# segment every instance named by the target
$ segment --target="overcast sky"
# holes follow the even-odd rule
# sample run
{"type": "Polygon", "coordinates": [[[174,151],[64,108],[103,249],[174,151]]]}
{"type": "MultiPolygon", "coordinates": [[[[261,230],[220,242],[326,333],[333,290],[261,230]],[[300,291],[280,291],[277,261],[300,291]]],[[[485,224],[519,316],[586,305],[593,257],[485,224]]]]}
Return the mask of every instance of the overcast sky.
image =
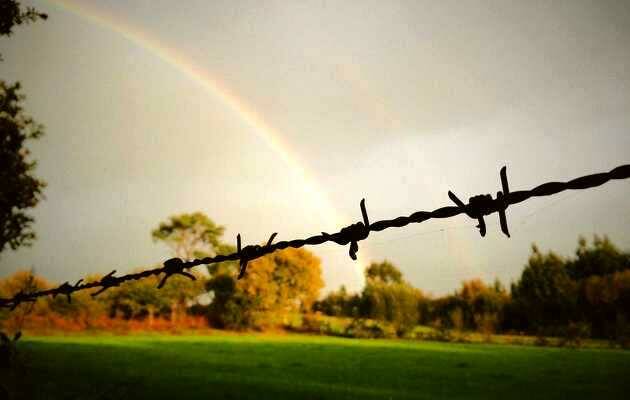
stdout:
{"type": "MultiPolygon", "coordinates": [[[[39,237],[34,246],[0,256],[0,277],[30,266],[53,281],[73,280],[93,272],[125,271],[153,264],[170,256],[167,247],[151,242],[150,231],[161,221],[176,213],[201,211],[227,228],[225,240],[233,241],[239,231],[247,244],[265,241],[271,232],[279,232],[278,241],[339,229],[338,221],[354,222],[360,218],[359,202],[364,196],[372,221],[449,205],[448,189],[462,197],[500,190],[499,169],[506,164],[512,189],[527,189],[550,180],[567,180],[584,174],[607,171],[630,160],[630,5],[627,1],[473,2],[184,1],[24,2],[49,15],[49,20],[17,28],[12,37],[0,39],[0,79],[23,82],[27,112],[46,126],[46,136],[32,145],[38,175],[47,182],[46,197],[33,212],[39,237]],[[252,113],[276,134],[275,145],[251,119],[252,113]],[[231,104],[203,81],[212,80],[233,95],[231,104]],[[235,103],[250,111],[249,118],[235,103]]],[[[578,235],[606,234],[623,249],[630,249],[630,181],[615,181],[598,188],[531,200],[508,209],[511,240],[500,234],[496,216],[487,217],[488,233],[484,239],[465,216],[377,233],[359,245],[363,263],[387,258],[399,266],[410,283],[438,295],[455,289],[464,278],[515,280],[526,263],[532,241],[569,257],[574,251],[578,235]]],[[[327,245],[310,249],[322,258],[327,288],[361,288],[360,268],[347,256],[347,248],[327,245]]]]}

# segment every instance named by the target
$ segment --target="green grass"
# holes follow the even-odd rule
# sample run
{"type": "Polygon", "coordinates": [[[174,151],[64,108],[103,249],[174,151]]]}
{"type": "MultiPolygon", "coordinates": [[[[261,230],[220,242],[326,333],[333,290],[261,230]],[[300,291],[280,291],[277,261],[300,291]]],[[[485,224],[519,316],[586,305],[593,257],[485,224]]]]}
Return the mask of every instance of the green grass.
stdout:
{"type": "Polygon", "coordinates": [[[20,398],[61,399],[136,399],[140,398],[161,399],[197,398],[202,399],[432,399],[451,398],[506,399],[519,398],[536,399],[625,398],[630,388],[630,352],[617,350],[544,348],[517,346],[347,339],[298,335],[272,336],[257,335],[155,336],[91,336],[25,338],[19,345],[20,367],[12,372],[0,371],[0,381],[20,398]]]}

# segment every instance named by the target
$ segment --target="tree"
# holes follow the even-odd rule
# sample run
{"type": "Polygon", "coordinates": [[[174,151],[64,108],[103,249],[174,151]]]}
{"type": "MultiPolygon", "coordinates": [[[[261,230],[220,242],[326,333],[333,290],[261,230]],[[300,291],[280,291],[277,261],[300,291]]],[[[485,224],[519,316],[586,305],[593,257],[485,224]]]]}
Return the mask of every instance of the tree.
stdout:
{"type": "Polygon", "coordinates": [[[386,321],[394,325],[399,335],[414,327],[419,321],[421,308],[420,303],[423,297],[422,292],[404,281],[400,270],[387,260],[380,263],[371,263],[366,270],[365,274],[367,283],[361,295],[360,314],[364,317],[386,321]]]}
{"type": "Polygon", "coordinates": [[[227,269],[216,274],[208,283],[208,288],[215,295],[208,314],[212,323],[217,326],[231,328],[243,328],[264,325],[269,317],[276,315],[285,315],[292,312],[308,312],[318,296],[323,284],[320,259],[306,249],[289,248],[266,255],[250,262],[247,275],[241,280],[236,279],[235,269],[227,269]]]}
{"type": "Polygon", "coordinates": [[[389,322],[393,324],[398,334],[401,334],[412,328],[419,323],[420,311],[419,303],[423,296],[420,290],[413,287],[406,282],[398,283],[385,283],[378,281],[367,283],[361,295],[360,315],[367,318],[376,319],[389,322]]]}
{"type": "MultiPolygon", "coordinates": [[[[0,36],[9,36],[13,33],[13,29],[16,25],[20,25],[24,23],[34,22],[40,19],[47,19],[47,15],[38,11],[32,7],[27,7],[26,9],[22,9],[19,2],[14,0],[2,0],[0,3],[0,36]]],[[[0,61],[2,61],[2,57],[0,53],[0,61]]]]}
{"type": "Polygon", "coordinates": [[[26,9],[22,9],[19,2],[14,0],[4,0],[0,2],[0,36],[9,36],[12,34],[12,30],[15,25],[19,25],[30,22],[34,22],[38,19],[47,19],[47,15],[38,11],[32,7],[27,7],[26,9]]]}
{"type": "Polygon", "coordinates": [[[563,326],[576,317],[577,293],[577,285],[570,277],[567,270],[565,261],[553,252],[542,254],[537,247],[532,245],[532,254],[518,282],[512,285],[512,296],[516,306],[524,316],[529,329],[552,328],[563,326]]]}
{"type": "Polygon", "coordinates": [[[329,294],[320,301],[316,301],[313,305],[313,311],[320,312],[326,315],[335,316],[357,317],[359,315],[359,311],[361,299],[360,294],[352,293],[348,293],[347,289],[342,285],[339,290],[330,292],[329,294]]]}
{"type": "Polygon", "coordinates": [[[209,306],[208,315],[209,322],[214,326],[219,328],[240,329],[244,329],[255,324],[256,299],[247,295],[241,288],[237,287],[237,281],[233,275],[224,272],[216,274],[208,283],[207,287],[213,294],[213,300],[209,306]]]}
{"type": "Polygon", "coordinates": [[[169,278],[164,286],[160,289],[157,289],[160,291],[159,295],[166,299],[169,303],[170,311],[170,318],[172,323],[177,323],[186,310],[187,303],[193,301],[199,296],[205,292],[205,284],[198,273],[192,273],[198,277],[195,281],[183,276],[173,276],[169,278]]]}
{"type": "MultiPolygon", "coordinates": [[[[462,329],[476,329],[489,334],[493,332],[499,326],[499,321],[502,316],[505,306],[509,303],[510,297],[499,281],[496,279],[493,285],[487,285],[481,279],[477,278],[467,281],[463,281],[460,290],[451,295],[446,297],[445,301],[437,303],[434,311],[435,317],[440,317],[443,321],[448,316],[454,317],[458,313],[455,319],[459,320],[462,329]]],[[[451,322],[454,322],[452,317],[451,322]]]]}
{"type": "MultiPolygon", "coordinates": [[[[222,236],[226,227],[217,224],[202,212],[172,216],[165,222],[160,223],[158,227],[153,230],[151,234],[154,241],[161,241],[167,244],[172,250],[175,256],[187,260],[195,258],[211,257],[220,254],[228,254],[236,251],[235,247],[222,241],[222,236]]],[[[176,321],[181,313],[185,309],[187,301],[204,293],[201,277],[197,276],[197,281],[192,281],[183,277],[175,277],[169,278],[161,293],[168,298],[170,303],[170,314],[172,321],[176,321]]],[[[223,274],[235,274],[237,262],[231,261],[218,264],[211,264],[207,266],[210,276],[215,276],[223,274]]],[[[211,290],[212,283],[205,282],[207,289],[211,290]]]]}
{"type": "Polygon", "coordinates": [[[157,277],[152,276],[146,279],[125,282],[118,287],[112,288],[99,297],[107,304],[110,317],[123,317],[127,319],[137,318],[148,316],[150,323],[155,315],[168,312],[169,308],[169,302],[167,296],[156,287],[159,281],[157,277]]]}
{"type": "MultiPolygon", "coordinates": [[[[31,245],[36,236],[32,228],[33,218],[24,211],[36,206],[42,196],[42,191],[45,186],[44,182],[32,175],[37,163],[29,159],[30,152],[25,146],[26,141],[36,139],[43,135],[43,126],[37,123],[30,117],[24,114],[21,104],[25,97],[20,92],[20,83],[8,84],[0,79],[0,253],[8,247],[14,250],[21,246],[27,246],[31,245]]],[[[10,36],[15,25],[47,18],[45,14],[40,13],[33,8],[21,9],[19,2],[11,0],[2,0],[0,4],[0,36],[10,36]]]]}
{"type": "MultiPolygon", "coordinates": [[[[623,321],[626,325],[630,318],[630,269],[625,271],[617,272],[603,276],[593,275],[581,282],[580,301],[580,310],[585,318],[591,325],[592,334],[597,337],[603,337],[612,338],[618,335],[617,329],[620,322],[623,321]]],[[[630,332],[625,332],[626,336],[630,332]]]]}
{"type": "Polygon", "coordinates": [[[128,319],[135,318],[148,318],[150,326],[155,316],[169,316],[172,322],[176,323],[185,307],[186,303],[201,294],[204,290],[203,283],[200,279],[194,281],[182,276],[171,276],[160,290],[157,287],[160,280],[158,276],[152,276],[145,279],[125,282],[118,287],[110,289],[101,296],[108,306],[110,316],[121,316],[128,319]]]}
{"type": "MultiPolygon", "coordinates": [[[[110,305],[108,298],[109,293],[107,291],[102,295],[94,298],[90,295],[98,290],[96,289],[79,291],[72,294],[70,302],[65,295],[60,295],[47,298],[50,313],[47,315],[55,314],[72,323],[77,328],[84,329],[97,326],[98,321],[107,315],[110,305]]],[[[102,276],[95,274],[90,274],[83,278],[83,283],[90,283],[100,280],[102,276]]]]}
{"type": "Polygon", "coordinates": [[[570,275],[579,285],[578,305],[581,319],[589,322],[593,336],[611,338],[619,336],[619,324],[624,325],[630,315],[630,254],[621,251],[605,236],[601,238],[595,234],[591,247],[583,236],[579,238],[575,258],[567,263],[567,268],[570,275]]]}
{"type": "Polygon", "coordinates": [[[186,260],[211,256],[218,254],[225,254],[234,249],[233,246],[226,244],[221,241],[221,237],[224,233],[225,227],[217,224],[204,214],[200,212],[196,212],[191,214],[183,214],[172,216],[165,222],[160,223],[158,227],[151,232],[154,241],[162,241],[168,245],[173,251],[176,257],[186,260]]]}
{"type": "MultiPolygon", "coordinates": [[[[50,288],[51,284],[43,278],[36,275],[32,271],[18,271],[7,277],[0,280],[0,297],[9,298],[21,292],[25,293],[29,293],[50,288]]],[[[5,308],[0,310],[0,324],[1,330],[11,331],[14,333],[21,331],[27,317],[32,314],[44,314],[48,311],[47,302],[39,299],[34,302],[25,302],[21,304],[14,310],[10,310],[5,308]]]]}
{"type": "Polygon", "coordinates": [[[578,240],[578,247],[576,251],[576,258],[567,263],[567,269],[570,276],[575,280],[581,280],[595,275],[600,276],[617,272],[630,268],[630,254],[622,252],[611,242],[607,236],[601,237],[594,235],[592,246],[589,246],[587,240],[581,236],[578,240]]]}
{"type": "Polygon", "coordinates": [[[379,263],[373,262],[366,268],[365,273],[366,279],[369,281],[379,281],[385,283],[402,283],[402,274],[399,269],[394,266],[391,262],[385,260],[379,263]]]}
{"type": "Polygon", "coordinates": [[[298,311],[302,312],[310,310],[312,305],[319,295],[320,290],[324,286],[321,274],[321,260],[311,252],[303,248],[288,248],[267,255],[251,262],[248,271],[248,276],[237,283],[248,295],[260,298],[261,310],[273,311],[294,312],[298,311]]]}

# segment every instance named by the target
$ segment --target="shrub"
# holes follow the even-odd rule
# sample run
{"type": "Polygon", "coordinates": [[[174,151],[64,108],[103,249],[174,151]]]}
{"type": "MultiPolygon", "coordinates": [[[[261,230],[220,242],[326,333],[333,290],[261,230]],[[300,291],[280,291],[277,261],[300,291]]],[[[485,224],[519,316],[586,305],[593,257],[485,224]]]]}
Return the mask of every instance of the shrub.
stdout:
{"type": "Polygon", "coordinates": [[[369,338],[373,339],[378,338],[396,338],[397,336],[396,330],[392,327],[382,322],[363,319],[355,319],[345,330],[345,336],[355,338],[369,338]]]}
{"type": "Polygon", "coordinates": [[[438,318],[432,323],[433,331],[425,336],[425,339],[432,340],[449,342],[453,340],[453,336],[447,326],[442,319],[438,318]]]}
{"type": "Polygon", "coordinates": [[[570,322],[564,330],[564,333],[558,343],[559,346],[580,347],[584,339],[590,337],[590,325],[585,322],[570,322]]]}
{"type": "Polygon", "coordinates": [[[325,335],[329,335],[334,334],[330,323],[324,319],[316,315],[308,314],[303,316],[302,320],[302,324],[299,331],[305,332],[325,335]]]}
{"type": "Polygon", "coordinates": [[[369,281],[363,291],[361,296],[360,313],[361,317],[390,322],[396,326],[396,330],[402,333],[406,332],[418,323],[419,319],[419,301],[422,297],[421,292],[406,283],[384,283],[380,281],[369,281]]]}
{"type": "Polygon", "coordinates": [[[496,313],[484,313],[482,314],[475,314],[474,318],[478,331],[483,335],[485,342],[490,342],[492,339],[492,334],[494,334],[498,323],[498,317],[496,313]]]}
{"type": "Polygon", "coordinates": [[[550,343],[546,336],[545,336],[542,334],[537,334],[534,343],[537,346],[549,346],[550,343]]]}

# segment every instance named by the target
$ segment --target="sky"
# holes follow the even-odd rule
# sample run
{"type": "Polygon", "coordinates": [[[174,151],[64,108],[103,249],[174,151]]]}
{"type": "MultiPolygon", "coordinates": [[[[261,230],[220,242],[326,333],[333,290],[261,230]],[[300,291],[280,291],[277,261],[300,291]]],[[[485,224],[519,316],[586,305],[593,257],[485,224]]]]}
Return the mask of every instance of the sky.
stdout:
{"type": "MultiPolygon", "coordinates": [[[[49,15],[48,20],[16,28],[10,38],[0,38],[0,79],[22,82],[26,112],[46,127],[46,136],[30,145],[39,177],[46,181],[45,198],[32,212],[38,237],[33,246],[0,254],[0,277],[27,267],[55,282],[78,279],[89,273],[125,272],[154,265],[171,256],[167,247],[151,240],[150,231],[171,215],[200,210],[227,229],[223,239],[232,243],[239,232],[247,244],[264,242],[272,232],[279,232],[277,240],[303,238],[323,231],[332,232],[361,218],[359,202],[364,197],[371,221],[451,205],[446,192],[451,189],[461,198],[500,190],[499,169],[505,165],[512,190],[529,189],[541,183],[607,171],[630,160],[630,3],[622,1],[487,2],[467,1],[345,1],[189,1],[177,3],[162,0],[100,1],[24,1],[49,15]]],[[[359,244],[359,261],[351,261],[346,248],[332,244],[308,248],[321,258],[327,291],[343,285],[357,291],[364,285],[362,270],[369,262],[387,259],[397,265],[411,284],[438,295],[455,290],[465,278],[501,279],[505,284],[518,278],[534,244],[571,257],[579,235],[607,234],[621,249],[630,249],[630,181],[613,181],[601,187],[530,200],[508,209],[509,239],[500,232],[496,215],[487,217],[488,234],[481,238],[473,221],[464,216],[375,233],[359,244]]]]}

